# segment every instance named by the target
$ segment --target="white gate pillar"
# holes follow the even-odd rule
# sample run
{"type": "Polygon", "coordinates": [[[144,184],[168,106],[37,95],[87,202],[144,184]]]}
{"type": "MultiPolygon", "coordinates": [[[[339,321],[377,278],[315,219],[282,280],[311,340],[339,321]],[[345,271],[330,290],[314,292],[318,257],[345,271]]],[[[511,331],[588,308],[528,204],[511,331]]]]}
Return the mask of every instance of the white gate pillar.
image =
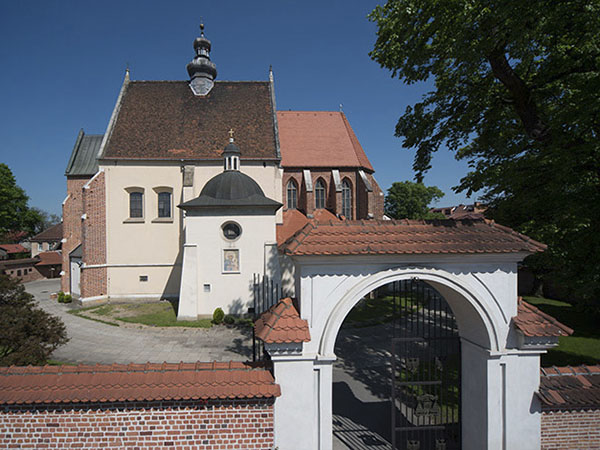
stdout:
{"type": "Polygon", "coordinates": [[[526,450],[539,450],[541,444],[540,431],[540,408],[536,393],[538,389],[540,376],[539,365],[539,351],[528,351],[512,349],[495,352],[480,347],[462,338],[461,352],[462,352],[462,448],[466,450],[488,449],[493,450],[519,449],[526,450]]]}

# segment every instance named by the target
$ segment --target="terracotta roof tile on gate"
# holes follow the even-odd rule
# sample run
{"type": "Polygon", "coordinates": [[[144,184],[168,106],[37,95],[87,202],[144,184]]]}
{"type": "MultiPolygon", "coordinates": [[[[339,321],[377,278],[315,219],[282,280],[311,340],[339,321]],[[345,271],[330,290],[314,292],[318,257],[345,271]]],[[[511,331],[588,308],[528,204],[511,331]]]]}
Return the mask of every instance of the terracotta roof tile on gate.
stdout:
{"type": "Polygon", "coordinates": [[[526,336],[531,337],[558,336],[564,336],[573,334],[573,330],[561,323],[553,317],[543,312],[534,306],[528,303],[519,296],[518,303],[518,313],[513,319],[516,327],[526,336]]]}
{"type": "Polygon", "coordinates": [[[292,298],[284,298],[277,303],[259,317],[255,324],[255,335],[266,343],[301,343],[310,341],[310,335],[307,321],[300,318],[299,314],[294,306],[292,298]]]}
{"type": "Polygon", "coordinates": [[[193,363],[131,364],[25,367],[8,367],[0,368],[0,404],[44,404],[135,401],[204,400],[265,398],[272,398],[280,395],[280,388],[274,381],[272,374],[264,368],[253,367],[249,364],[238,362],[223,362],[203,363],[193,363]]]}
{"type": "Polygon", "coordinates": [[[373,255],[396,254],[474,254],[497,253],[532,253],[545,250],[546,246],[508,228],[487,220],[428,220],[424,221],[410,220],[387,221],[383,220],[353,221],[322,223],[311,222],[282,245],[281,249],[287,254],[296,256],[305,255],[373,255]]]}
{"type": "Polygon", "coordinates": [[[600,365],[593,366],[563,367],[558,367],[542,368],[540,384],[538,395],[542,403],[543,409],[569,409],[592,408],[596,409],[600,408],[600,365]]]}

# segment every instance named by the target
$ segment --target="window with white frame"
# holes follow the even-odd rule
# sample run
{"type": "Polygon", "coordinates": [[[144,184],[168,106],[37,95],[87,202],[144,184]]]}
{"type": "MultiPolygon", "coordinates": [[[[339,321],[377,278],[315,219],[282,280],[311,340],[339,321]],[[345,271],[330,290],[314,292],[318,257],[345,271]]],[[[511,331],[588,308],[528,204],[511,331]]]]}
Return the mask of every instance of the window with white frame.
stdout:
{"type": "Polygon", "coordinates": [[[287,208],[290,209],[297,209],[297,187],[296,182],[292,179],[290,179],[287,185],[287,208]]]}
{"type": "Polygon", "coordinates": [[[319,179],[316,184],[315,187],[315,208],[318,209],[324,209],[326,206],[325,196],[326,194],[326,190],[324,181],[321,179],[319,179]]]}
{"type": "Polygon", "coordinates": [[[346,217],[347,219],[352,220],[352,190],[350,182],[345,178],[342,183],[342,215],[346,217]]]}

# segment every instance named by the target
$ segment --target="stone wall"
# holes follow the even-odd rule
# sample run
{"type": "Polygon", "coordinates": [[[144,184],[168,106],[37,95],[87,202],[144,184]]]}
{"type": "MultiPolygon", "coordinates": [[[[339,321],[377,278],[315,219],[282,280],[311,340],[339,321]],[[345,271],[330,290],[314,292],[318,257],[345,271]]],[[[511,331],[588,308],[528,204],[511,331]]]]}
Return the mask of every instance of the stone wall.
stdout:
{"type": "Polygon", "coordinates": [[[0,406],[0,448],[70,449],[75,448],[172,448],[184,449],[201,448],[205,450],[226,449],[272,449],[274,440],[273,429],[273,401],[264,399],[251,400],[166,402],[142,402],[21,406],[0,406]]]}
{"type": "Polygon", "coordinates": [[[587,450],[600,449],[600,409],[592,409],[584,410],[552,411],[544,410],[541,419],[541,446],[542,450],[571,450],[576,449],[587,450]]]}

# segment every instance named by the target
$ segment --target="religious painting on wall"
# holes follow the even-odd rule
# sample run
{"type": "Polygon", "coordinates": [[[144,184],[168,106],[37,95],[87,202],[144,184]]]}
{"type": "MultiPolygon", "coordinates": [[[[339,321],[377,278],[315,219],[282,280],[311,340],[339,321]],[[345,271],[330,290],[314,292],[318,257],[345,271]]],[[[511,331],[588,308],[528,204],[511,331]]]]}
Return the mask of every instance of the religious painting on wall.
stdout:
{"type": "Polygon", "coordinates": [[[235,273],[240,271],[239,256],[239,249],[225,249],[223,255],[223,272],[228,273],[235,273]]]}

